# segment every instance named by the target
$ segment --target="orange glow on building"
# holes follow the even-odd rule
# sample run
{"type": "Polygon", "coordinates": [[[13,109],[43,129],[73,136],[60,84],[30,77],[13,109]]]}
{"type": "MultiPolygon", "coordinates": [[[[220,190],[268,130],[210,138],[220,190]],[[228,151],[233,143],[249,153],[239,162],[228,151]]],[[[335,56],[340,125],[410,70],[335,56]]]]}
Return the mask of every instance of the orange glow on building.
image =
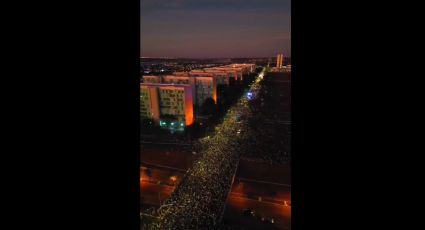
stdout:
{"type": "Polygon", "coordinates": [[[174,84],[178,85],[189,84],[192,86],[192,94],[194,105],[201,106],[205,100],[207,95],[213,99],[216,104],[217,102],[217,81],[215,75],[212,73],[198,72],[194,73],[186,72],[179,72],[182,73],[187,74],[187,76],[183,76],[183,74],[175,75],[153,76],[143,76],[144,83],[150,83],[154,84],[157,83],[161,83],[165,85],[168,84],[174,84]]]}
{"type": "Polygon", "coordinates": [[[192,87],[186,87],[185,90],[185,110],[186,126],[192,125],[194,121],[194,114],[193,116],[194,111],[193,106],[192,87]]]}
{"type": "Polygon", "coordinates": [[[215,76],[213,78],[213,99],[217,105],[217,80],[215,76]]]}
{"type": "Polygon", "coordinates": [[[148,117],[152,118],[152,119],[157,125],[159,122],[160,111],[159,104],[159,100],[158,96],[157,87],[147,84],[141,84],[140,87],[140,91],[146,93],[147,97],[145,97],[141,98],[141,104],[145,104],[145,106],[149,108],[149,113],[148,117]]]}
{"type": "Polygon", "coordinates": [[[277,60],[276,67],[278,68],[282,68],[283,60],[284,59],[283,54],[278,54],[277,56],[277,60]]]}
{"type": "MultiPolygon", "coordinates": [[[[194,115],[192,90],[192,86],[188,84],[163,84],[145,83],[141,83],[141,89],[145,88],[149,88],[150,98],[149,104],[151,111],[155,111],[155,113],[152,113],[152,119],[159,122],[161,114],[166,114],[180,116],[184,115],[184,120],[180,120],[180,122],[185,122],[186,126],[193,124],[194,120],[194,115]],[[174,109],[170,110],[160,104],[164,103],[164,98],[167,99],[168,95],[175,97],[175,92],[179,92],[183,94],[183,107],[180,109],[174,109]]],[[[177,106],[176,101],[173,101],[174,107],[177,106]]],[[[171,103],[170,102],[169,98],[167,103],[171,103]]]]}

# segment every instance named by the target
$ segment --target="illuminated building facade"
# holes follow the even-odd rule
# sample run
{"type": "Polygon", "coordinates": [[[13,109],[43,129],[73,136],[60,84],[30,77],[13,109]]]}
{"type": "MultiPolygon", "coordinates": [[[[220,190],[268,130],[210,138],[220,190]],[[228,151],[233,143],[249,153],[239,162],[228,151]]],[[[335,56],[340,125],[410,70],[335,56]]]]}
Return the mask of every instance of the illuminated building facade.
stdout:
{"type": "Polygon", "coordinates": [[[178,76],[189,77],[189,72],[174,72],[173,74],[174,76],[178,76]]]}
{"type": "Polygon", "coordinates": [[[155,86],[147,85],[141,85],[140,90],[140,114],[142,119],[144,119],[148,118],[153,120],[156,122],[160,121],[159,120],[160,113],[159,106],[159,100],[158,96],[157,89],[155,86]]]}
{"type": "Polygon", "coordinates": [[[200,106],[204,103],[206,99],[211,98],[213,99],[216,104],[217,102],[217,85],[216,78],[214,77],[195,77],[196,87],[196,103],[199,107],[200,106]]]}
{"type": "Polygon", "coordinates": [[[193,97],[195,100],[194,105],[201,106],[207,98],[212,98],[216,104],[217,100],[217,83],[215,77],[212,75],[203,75],[189,74],[189,76],[180,76],[168,75],[162,77],[162,83],[175,84],[191,84],[193,92],[193,97]]]}
{"type": "Polygon", "coordinates": [[[283,58],[284,60],[283,55],[284,54],[278,54],[277,56],[277,60],[276,67],[278,68],[282,68],[283,64],[283,58]]]}
{"type": "Polygon", "coordinates": [[[207,69],[201,69],[193,70],[188,73],[190,75],[188,76],[197,77],[214,77],[216,80],[216,84],[222,84],[223,79],[222,78],[227,76],[221,72],[213,71],[208,71],[209,68],[205,68],[207,69]]]}
{"type": "Polygon", "coordinates": [[[215,72],[222,73],[226,73],[226,77],[231,78],[233,78],[236,82],[243,79],[243,75],[242,71],[236,68],[235,68],[224,66],[221,67],[217,67],[209,68],[204,69],[204,71],[209,72],[215,72]]]}
{"type": "Polygon", "coordinates": [[[197,77],[215,77],[216,81],[218,85],[229,85],[232,78],[236,82],[242,80],[244,75],[251,73],[255,71],[256,65],[254,64],[230,64],[225,66],[205,68],[203,69],[192,70],[189,72],[177,72],[173,73],[174,76],[197,77]]]}
{"type": "Polygon", "coordinates": [[[205,69],[201,70],[197,70],[198,71],[196,74],[202,73],[200,72],[201,71],[204,73],[213,75],[216,79],[217,83],[217,85],[230,85],[231,80],[229,79],[235,80],[234,74],[233,74],[224,70],[209,69],[205,69]]]}
{"type": "Polygon", "coordinates": [[[217,85],[229,85],[231,81],[239,82],[243,80],[243,75],[255,71],[255,64],[232,64],[224,66],[207,68],[200,70],[193,70],[189,72],[176,72],[171,75],[159,76],[149,75],[141,77],[143,82],[140,86],[140,111],[142,119],[148,118],[153,120],[157,124],[164,128],[177,129],[175,130],[183,129],[194,122],[194,105],[201,106],[207,98],[212,98],[217,104],[217,85]]]}
{"type": "Polygon", "coordinates": [[[228,66],[243,68],[243,70],[244,74],[251,73],[255,71],[256,67],[256,65],[254,64],[233,64],[228,66]]]}
{"type": "Polygon", "coordinates": [[[141,93],[140,97],[141,115],[142,118],[151,118],[155,123],[160,125],[160,127],[176,130],[184,130],[185,127],[193,124],[194,119],[193,110],[192,86],[188,84],[181,84],[177,85],[171,84],[145,83],[140,83],[140,89],[141,93]]]}
{"type": "MultiPolygon", "coordinates": [[[[216,104],[217,102],[217,82],[215,77],[211,74],[204,74],[206,75],[198,74],[187,74],[185,77],[183,74],[179,74],[178,76],[174,75],[156,76],[143,76],[143,81],[146,82],[158,83],[169,84],[186,84],[191,85],[192,89],[192,96],[194,100],[194,105],[201,106],[207,98],[212,98],[216,104]]],[[[181,72],[182,73],[186,72],[181,72]]]]}
{"type": "Polygon", "coordinates": [[[146,75],[144,76],[142,76],[143,82],[146,83],[161,83],[161,80],[160,76],[146,75]]]}

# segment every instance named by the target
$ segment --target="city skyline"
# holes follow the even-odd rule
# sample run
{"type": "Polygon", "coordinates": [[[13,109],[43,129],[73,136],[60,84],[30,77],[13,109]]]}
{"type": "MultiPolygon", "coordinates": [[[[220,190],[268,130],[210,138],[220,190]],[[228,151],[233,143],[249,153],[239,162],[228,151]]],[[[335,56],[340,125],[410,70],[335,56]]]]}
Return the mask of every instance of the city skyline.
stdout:
{"type": "Polygon", "coordinates": [[[190,58],[204,58],[271,57],[282,52],[286,58],[291,56],[291,16],[289,0],[226,0],[196,0],[175,0],[171,1],[159,0],[141,0],[141,42],[140,57],[149,57],[190,58]]]}

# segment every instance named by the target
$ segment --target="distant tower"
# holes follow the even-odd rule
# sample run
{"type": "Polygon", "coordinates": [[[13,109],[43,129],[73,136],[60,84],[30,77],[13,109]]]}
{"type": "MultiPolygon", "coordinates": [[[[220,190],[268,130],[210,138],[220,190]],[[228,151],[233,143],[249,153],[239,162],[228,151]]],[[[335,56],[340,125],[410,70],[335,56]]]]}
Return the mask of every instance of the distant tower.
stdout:
{"type": "Polygon", "coordinates": [[[280,66],[280,54],[277,55],[276,67],[279,68],[280,66]]]}
{"type": "Polygon", "coordinates": [[[283,62],[283,54],[278,54],[277,57],[276,67],[278,68],[282,68],[283,62]]]}
{"type": "Polygon", "coordinates": [[[280,60],[280,64],[279,68],[282,68],[283,66],[283,58],[284,60],[283,54],[279,54],[281,55],[280,60]]]}

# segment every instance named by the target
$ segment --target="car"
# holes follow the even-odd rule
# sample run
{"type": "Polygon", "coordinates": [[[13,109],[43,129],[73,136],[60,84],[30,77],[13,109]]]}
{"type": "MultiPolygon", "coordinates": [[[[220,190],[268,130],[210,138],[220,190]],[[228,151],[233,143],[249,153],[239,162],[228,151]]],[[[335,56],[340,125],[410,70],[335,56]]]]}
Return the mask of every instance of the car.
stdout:
{"type": "Polygon", "coordinates": [[[243,210],[243,214],[246,216],[253,217],[255,216],[255,211],[250,208],[247,208],[243,210]]]}

